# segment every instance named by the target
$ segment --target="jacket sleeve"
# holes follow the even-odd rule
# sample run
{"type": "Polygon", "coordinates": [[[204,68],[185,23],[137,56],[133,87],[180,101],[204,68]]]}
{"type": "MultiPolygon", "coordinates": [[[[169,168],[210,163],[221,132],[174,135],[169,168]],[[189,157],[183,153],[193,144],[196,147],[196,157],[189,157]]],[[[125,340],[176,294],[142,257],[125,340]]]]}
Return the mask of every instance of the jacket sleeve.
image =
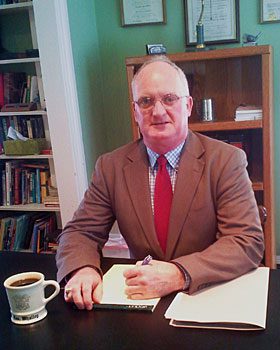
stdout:
{"type": "Polygon", "coordinates": [[[58,238],[59,244],[56,259],[58,270],[57,278],[59,282],[69,274],[75,270],[85,266],[92,266],[100,270],[100,259],[101,251],[108,238],[110,230],[115,220],[115,216],[112,209],[110,198],[109,191],[106,185],[104,166],[104,157],[100,157],[97,162],[94,173],[89,186],[79,207],[74,214],[73,219],[67,224],[58,238]]]}
{"type": "Polygon", "coordinates": [[[181,264],[188,272],[191,277],[191,283],[189,289],[189,293],[191,294],[214,283],[226,281],[237,277],[257,267],[260,263],[262,259],[264,250],[264,239],[257,206],[251,183],[246,169],[247,165],[246,155],[243,151],[236,149],[225,163],[217,177],[216,188],[217,228],[216,241],[203,251],[180,257],[174,260],[181,264]]]}

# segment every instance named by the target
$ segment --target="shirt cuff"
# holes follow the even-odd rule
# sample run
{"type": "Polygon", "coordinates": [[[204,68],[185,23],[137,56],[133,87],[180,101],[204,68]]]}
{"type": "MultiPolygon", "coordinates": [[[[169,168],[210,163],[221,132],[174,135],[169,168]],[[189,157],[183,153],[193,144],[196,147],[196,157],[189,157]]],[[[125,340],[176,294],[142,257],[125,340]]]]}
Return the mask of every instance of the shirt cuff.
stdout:
{"type": "Polygon", "coordinates": [[[185,284],[183,289],[182,290],[182,291],[187,292],[189,288],[191,282],[191,278],[189,274],[185,268],[179,263],[175,261],[170,261],[170,263],[171,263],[178,267],[178,268],[182,273],[185,279],[185,284]]]}

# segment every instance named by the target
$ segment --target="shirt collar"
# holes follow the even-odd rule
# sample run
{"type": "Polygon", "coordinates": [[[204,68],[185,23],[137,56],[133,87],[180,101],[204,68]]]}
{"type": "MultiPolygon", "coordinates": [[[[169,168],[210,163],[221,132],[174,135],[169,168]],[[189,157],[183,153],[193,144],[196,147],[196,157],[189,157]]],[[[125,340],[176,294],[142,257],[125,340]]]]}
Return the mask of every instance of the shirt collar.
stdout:
{"type": "MultiPolygon", "coordinates": [[[[185,141],[184,141],[180,144],[174,149],[164,154],[170,166],[175,169],[177,166],[179,162],[181,152],[184,145],[185,141]]],[[[155,152],[149,148],[147,147],[146,146],[148,155],[151,168],[154,169],[157,159],[160,155],[155,152]]]]}

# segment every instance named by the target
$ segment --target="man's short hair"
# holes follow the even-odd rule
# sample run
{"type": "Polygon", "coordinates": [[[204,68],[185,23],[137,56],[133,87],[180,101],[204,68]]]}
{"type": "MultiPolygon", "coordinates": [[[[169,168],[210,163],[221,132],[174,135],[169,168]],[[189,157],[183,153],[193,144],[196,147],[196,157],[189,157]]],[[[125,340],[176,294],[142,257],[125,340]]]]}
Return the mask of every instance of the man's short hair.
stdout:
{"type": "Polygon", "coordinates": [[[183,70],[179,67],[173,62],[165,55],[153,55],[146,61],[145,61],[135,74],[131,82],[132,92],[134,92],[134,88],[136,80],[140,72],[147,66],[152,63],[157,62],[163,62],[168,64],[174,68],[178,73],[180,79],[184,86],[185,86],[187,94],[189,95],[189,88],[187,79],[183,70]]]}

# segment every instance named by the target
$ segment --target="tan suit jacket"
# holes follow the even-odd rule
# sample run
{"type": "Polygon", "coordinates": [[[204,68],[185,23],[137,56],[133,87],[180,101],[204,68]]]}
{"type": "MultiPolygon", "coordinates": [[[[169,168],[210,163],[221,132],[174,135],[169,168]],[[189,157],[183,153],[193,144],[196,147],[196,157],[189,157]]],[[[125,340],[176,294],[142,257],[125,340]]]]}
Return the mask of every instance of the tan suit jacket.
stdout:
{"type": "Polygon", "coordinates": [[[264,249],[263,234],[253,190],[246,169],[247,163],[245,154],[242,150],[219,141],[189,131],[180,159],[172,205],[166,254],[164,255],[157,240],[151,206],[148,173],[149,164],[145,146],[141,140],[129,144],[102,156],[98,159],[92,180],[83,200],[76,212],[72,221],[67,224],[59,239],[59,247],[57,255],[58,281],[74,270],[87,265],[100,267],[100,252],[107,239],[111,227],[116,218],[121,232],[129,246],[132,257],[142,259],[150,253],[155,259],[168,261],[173,260],[183,265],[191,277],[190,293],[215,283],[234,278],[258,266],[262,258],[264,249]]]}

